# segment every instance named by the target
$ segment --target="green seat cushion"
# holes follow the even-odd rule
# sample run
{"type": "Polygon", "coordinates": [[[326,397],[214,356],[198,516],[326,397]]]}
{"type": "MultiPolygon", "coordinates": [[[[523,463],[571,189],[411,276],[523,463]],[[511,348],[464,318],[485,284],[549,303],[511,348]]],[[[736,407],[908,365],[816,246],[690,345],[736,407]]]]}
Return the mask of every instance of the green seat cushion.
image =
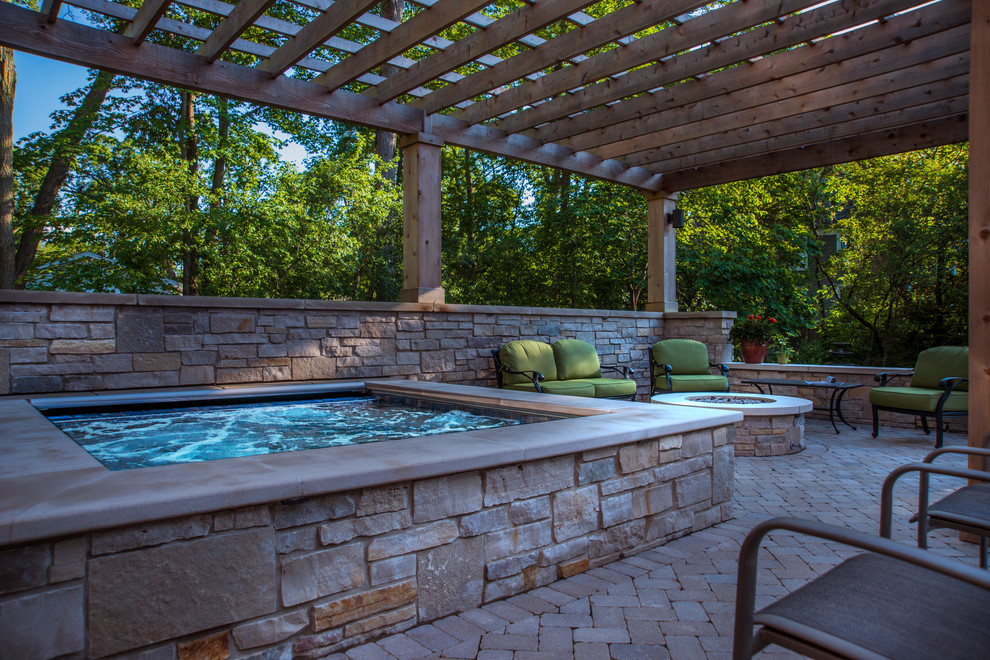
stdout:
{"type": "MultiPolygon", "coordinates": [[[[504,367],[517,371],[535,371],[541,373],[546,381],[553,381],[558,379],[553,349],[549,344],[531,340],[519,340],[509,342],[501,346],[499,350],[499,359],[504,367]]],[[[514,384],[523,383],[529,383],[532,390],[532,382],[530,378],[522,375],[503,372],[503,386],[507,387],[514,384]]]]}
{"type": "MultiPolygon", "coordinates": [[[[910,385],[914,387],[940,389],[939,381],[947,377],[968,377],[968,347],[943,346],[925,350],[920,353],[914,371],[910,385]]],[[[968,383],[961,383],[956,389],[962,391],[968,390],[968,383]]]]}
{"type": "Polygon", "coordinates": [[[637,385],[635,381],[627,379],[601,378],[590,378],[573,381],[566,381],[591,384],[594,389],[594,396],[599,398],[616,397],[629,397],[636,393],[637,385]]]}
{"type": "Polygon", "coordinates": [[[652,348],[655,363],[659,365],[668,364],[672,367],[672,373],[681,375],[702,374],[711,375],[707,348],[704,344],[695,340],[683,339],[671,339],[658,342],[652,348]]]}
{"type": "Polygon", "coordinates": [[[553,344],[552,348],[557,370],[557,379],[562,380],[601,378],[601,373],[600,363],[596,348],[587,342],[575,339],[561,339],[553,344]]]}
{"type": "MultiPolygon", "coordinates": [[[[729,386],[727,378],[723,376],[713,375],[684,375],[680,376],[672,375],[671,380],[672,392],[717,391],[727,391],[729,386]]],[[[656,378],[655,387],[660,390],[666,390],[666,379],[662,374],[656,378]]]]}
{"type": "MultiPolygon", "coordinates": [[[[943,393],[942,389],[907,387],[879,387],[871,390],[869,394],[870,403],[875,406],[915,410],[922,412],[934,413],[939,399],[943,393]]],[[[968,392],[953,392],[943,407],[943,411],[950,412],[968,411],[968,392]]]]}
{"type": "MultiPolygon", "coordinates": [[[[562,395],[588,397],[595,397],[595,389],[594,385],[586,381],[546,381],[540,383],[544,393],[562,395]]],[[[528,391],[535,392],[536,390],[531,381],[527,383],[519,383],[508,386],[504,389],[522,391],[528,391]]]]}

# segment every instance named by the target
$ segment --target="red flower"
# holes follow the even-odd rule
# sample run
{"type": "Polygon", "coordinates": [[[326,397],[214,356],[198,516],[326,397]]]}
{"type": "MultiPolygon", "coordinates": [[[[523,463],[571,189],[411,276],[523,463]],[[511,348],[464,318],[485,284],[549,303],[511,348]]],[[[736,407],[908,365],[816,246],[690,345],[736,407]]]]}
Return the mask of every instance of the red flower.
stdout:
{"type": "Polygon", "coordinates": [[[772,323],[777,323],[776,319],[771,317],[769,320],[772,323]]]}
{"type": "Polygon", "coordinates": [[[752,319],[757,318],[752,314],[747,317],[748,319],[752,319]]]}

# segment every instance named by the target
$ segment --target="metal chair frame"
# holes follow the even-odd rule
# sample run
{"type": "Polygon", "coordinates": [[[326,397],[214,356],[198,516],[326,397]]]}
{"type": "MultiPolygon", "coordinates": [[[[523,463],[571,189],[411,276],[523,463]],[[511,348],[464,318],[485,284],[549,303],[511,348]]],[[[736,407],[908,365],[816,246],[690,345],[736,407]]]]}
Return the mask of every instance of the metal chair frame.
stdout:
{"type": "MultiPolygon", "coordinates": [[[[650,396],[660,393],[673,393],[671,375],[674,375],[672,365],[666,364],[660,364],[655,361],[652,348],[649,350],[650,370],[650,377],[651,389],[650,396]],[[656,379],[659,374],[657,370],[662,368],[666,379],[667,390],[663,392],[656,387],[656,379]]],[[[728,379],[729,367],[724,364],[716,364],[709,361],[709,368],[718,367],[722,375],[727,379],[727,385],[725,391],[729,391],[728,379]]]]}
{"type": "MultiPolygon", "coordinates": [[[[990,461],[990,449],[967,447],[948,447],[934,450],[925,456],[922,462],[903,465],[891,472],[884,481],[881,493],[881,536],[891,538],[892,529],[893,488],[899,478],[911,472],[919,472],[919,486],[918,513],[910,520],[918,522],[918,548],[927,548],[927,537],[931,528],[943,527],[980,536],[980,567],[988,568],[988,538],[990,534],[990,510],[983,515],[968,515],[956,512],[938,511],[938,505],[941,501],[929,505],[930,474],[948,476],[986,483],[990,483],[990,470],[987,466],[990,461]],[[983,457],[984,470],[950,468],[932,465],[934,459],[942,455],[952,453],[983,457]]],[[[974,487],[968,484],[957,491],[961,491],[974,487]]]]}
{"type": "MultiPolygon", "coordinates": [[[[946,377],[939,382],[943,392],[937,403],[935,412],[921,411],[914,409],[879,406],[871,403],[873,428],[872,437],[878,437],[879,429],[879,422],[878,411],[883,411],[920,416],[923,429],[926,435],[931,434],[926,417],[934,415],[936,427],[936,438],[935,449],[943,446],[943,419],[949,417],[968,417],[968,411],[943,411],[944,405],[953,391],[962,383],[968,382],[968,378],[958,377],[946,377]]],[[[874,380],[879,383],[879,387],[884,387],[894,378],[902,376],[907,377],[913,374],[889,373],[885,372],[874,375],[874,380]]]]}
{"type": "MultiPolygon", "coordinates": [[[[749,660],[752,655],[772,643],[794,650],[809,657],[826,659],[876,657],[875,653],[854,643],[838,639],[826,633],[799,625],[791,625],[788,620],[769,616],[759,622],[761,627],[754,633],[753,628],[756,624],[755,601],[757,593],[758,554],[764,537],[773,530],[785,530],[841,543],[891,557],[949,576],[990,591],[990,573],[954,560],[883,538],[814,521],[791,518],[775,518],[758,523],[747,535],[740,548],[735,613],[733,660],[749,660]]],[[[829,579],[827,573],[815,580],[829,579]]],[[[882,583],[883,575],[878,575],[877,580],[882,583]]]]}

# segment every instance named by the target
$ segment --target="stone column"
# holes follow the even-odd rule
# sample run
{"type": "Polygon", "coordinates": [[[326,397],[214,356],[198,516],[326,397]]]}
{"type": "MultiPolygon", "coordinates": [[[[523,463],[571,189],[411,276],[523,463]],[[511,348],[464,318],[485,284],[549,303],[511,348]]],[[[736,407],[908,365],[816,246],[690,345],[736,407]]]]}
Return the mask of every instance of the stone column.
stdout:
{"type": "Polygon", "coordinates": [[[676,250],[675,229],[666,220],[668,214],[674,210],[679,193],[660,192],[647,196],[648,224],[648,273],[646,310],[658,312],[678,312],[676,297],[676,250]]]}
{"type": "Polygon", "coordinates": [[[443,142],[434,136],[423,134],[405,136],[400,143],[403,153],[403,287],[400,293],[400,302],[444,303],[445,295],[441,283],[441,153],[443,142]]]}

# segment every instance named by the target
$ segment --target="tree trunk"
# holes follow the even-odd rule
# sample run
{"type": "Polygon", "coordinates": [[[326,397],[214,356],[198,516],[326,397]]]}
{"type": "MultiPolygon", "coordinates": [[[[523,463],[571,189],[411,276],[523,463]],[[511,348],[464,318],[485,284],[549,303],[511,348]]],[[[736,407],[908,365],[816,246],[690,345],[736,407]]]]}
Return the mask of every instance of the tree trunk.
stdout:
{"type": "MultiPolygon", "coordinates": [[[[198,141],[194,130],[195,126],[195,101],[196,97],[192,92],[182,92],[182,108],[180,120],[179,139],[181,156],[186,163],[189,173],[194,176],[198,169],[198,141]]],[[[183,238],[185,250],[183,257],[183,295],[198,295],[198,284],[199,256],[196,247],[195,237],[190,230],[186,229],[183,234],[183,238]]],[[[190,217],[199,210],[199,196],[190,190],[186,200],[186,210],[190,217]]]]}
{"type": "MultiPolygon", "coordinates": [[[[392,132],[377,130],[375,144],[375,153],[379,157],[382,176],[391,182],[396,182],[396,170],[394,161],[396,148],[397,135],[392,132]]],[[[401,21],[404,8],[405,0],[383,0],[380,6],[380,17],[394,21],[401,21]]],[[[379,75],[387,78],[398,73],[399,69],[391,64],[383,64],[379,70],[379,75]]]]}
{"type": "Polygon", "coordinates": [[[84,99],[65,128],[60,132],[55,141],[56,146],[52,161],[39,189],[32,209],[21,233],[15,258],[16,279],[22,277],[31,264],[36,254],[38,245],[43,235],[45,222],[49,218],[58,199],[58,195],[68,176],[72,163],[72,153],[82,140],[91,126],[111,87],[114,77],[114,73],[99,71],[84,99]]]}
{"type": "Polygon", "coordinates": [[[12,163],[13,129],[12,114],[16,83],[16,74],[14,62],[14,50],[0,46],[0,289],[13,289],[16,283],[15,264],[15,245],[13,229],[13,167],[12,163]]]}

